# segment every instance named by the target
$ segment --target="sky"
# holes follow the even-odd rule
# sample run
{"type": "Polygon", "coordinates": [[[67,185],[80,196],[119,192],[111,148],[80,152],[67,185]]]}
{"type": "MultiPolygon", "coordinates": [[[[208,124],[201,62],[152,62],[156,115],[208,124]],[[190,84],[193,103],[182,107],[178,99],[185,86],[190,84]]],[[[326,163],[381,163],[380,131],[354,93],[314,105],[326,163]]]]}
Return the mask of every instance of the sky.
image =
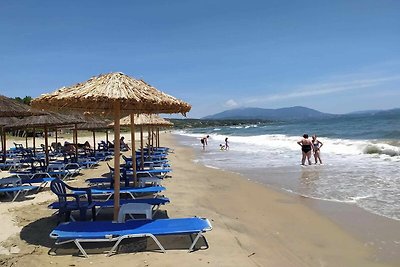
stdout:
{"type": "Polygon", "coordinates": [[[251,0],[246,1],[224,0],[177,0],[127,1],[77,0],[54,1],[46,0],[0,0],[0,94],[12,97],[36,96],[51,92],[61,87],[73,85],[103,73],[122,72],[134,78],[141,79],[162,91],[190,103],[193,109],[186,115],[190,118],[198,118],[231,109],[244,107],[277,108],[296,106],[304,106],[324,112],[339,114],[362,110],[399,108],[400,93],[400,0],[314,0],[287,1],[251,0]]]}

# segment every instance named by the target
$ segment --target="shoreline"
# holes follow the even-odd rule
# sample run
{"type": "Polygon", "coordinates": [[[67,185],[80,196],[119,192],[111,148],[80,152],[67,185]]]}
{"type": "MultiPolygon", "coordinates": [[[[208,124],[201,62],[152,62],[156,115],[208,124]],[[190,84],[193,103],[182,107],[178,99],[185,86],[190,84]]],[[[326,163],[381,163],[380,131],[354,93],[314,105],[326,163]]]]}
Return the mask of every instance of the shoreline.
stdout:
{"type": "MultiPolygon", "coordinates": [[[[134,253],[121,253],[108,258],[101,254],[90,255],[89,259],[74,256],[70,253],[65,255],[48,256],[49,249],[54,247],[54,242],[48,238],[48,233],[53,225],[51,213],[47,208],[48,201],[40,201],[41,197],[36,197],[21,207],[15,207],[12,211],[13,221],[22,229],[20,234],[3,241],[0,245],[17,248],[21,251],[14,255],[0,255],[0,261],[6,266],[66,266],[72,264],[79,266],[108,266],[112,264],[142,266],[316,266],[398,266],[400,261],[386,262],[381,259],[376,259],[373,249],[355,238],[329,219],[307,206],[302,199],[272,189],[250,181],[244,176],[220,170],[208,168],[194,162],[196,150],[179,144],[172,134],[161,134],[161,145],[174,148],[176,152],[168,155],[173,169],[172,179],[166,179],[162,184],[168,189],[164,194],[171,199],[171,203],[160,208],[170,218],[195,216],[209,218],[214,229],[204,235],[210,246],[207,250],[201,250],[190,253],[180,250],[168,250],[165,254],[149,251],[134,253]]],[[[107,170],[104,162],[98,169],[85,171],[83,176],[78,177],[78,181],[72,181],[72,186],[82,182],[85,178],[98,175],[107,170]]]]}
{"type": "MultiPolygon", "coordinates": [[[[397,252],[400,251],[400,221],[369,212],[355,205],[348,203],[343,203],[306,197],[295,193],[284,190],[275,185],[265,183],[256,179],[252,179],[250,175],[204,165],[207,169],[208,168],[225,172],[229,172],[235,175],[239,175],[245,180],[255,184],[263,186],[267,189],[287,196],[293,198],[301,204],[317,212],[319,216],[323,216],[338,226],[351,236],[362,242],[364,246],[372,248],[374,260],[392,263],[400,263],[400,254],[397,252]]],[[[276,173],[268,171],[268,175],[273,175],[281,177],[283,173],[282,168],[276,173]]],[[[196,156],[202,151],[194,151],[196,156]]],[[[293,169],[289,171],[292,173],[293,169]]],[[[195,150],[192,146],[191,149],[195,150]]]]}

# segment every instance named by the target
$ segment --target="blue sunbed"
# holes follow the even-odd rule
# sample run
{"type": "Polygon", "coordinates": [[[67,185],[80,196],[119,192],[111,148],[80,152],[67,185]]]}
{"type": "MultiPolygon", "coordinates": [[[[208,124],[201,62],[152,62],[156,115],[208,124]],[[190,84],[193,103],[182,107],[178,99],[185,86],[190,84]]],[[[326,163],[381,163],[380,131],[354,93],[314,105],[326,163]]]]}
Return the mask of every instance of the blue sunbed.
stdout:
{"type": "MultiPolygon", "coordinates": [[[[153,194],[161,192],[165,190],[166,190],[166,188],[162,186],[151,186],[149,187],[124,187],[120,188],[120,194],[126,194],[130,195],[132,199],[135,199],[138,194],[153,194]]],[[[94,196],[107,196],[107,200],[109,200],[114,194],[114,189],[105,188],[97,187],[92,187],[91,190],[91,194],[94,196]]],[[[81,193],[84,194],[85,192],[76,191],[73,193],[77,194],[81,193]]]]}
{"type": "MultiPolygon", "coordinates": [[[[149,204],[153,206],[153,217],[157,210],[158,210],[160,205],[164,205],[170,202],[171,201],[167,198],[163,197],[158,197],[154,198],[150,198],[132,199],[122,199],[120,200],[120,204],[121,206],[125,204],[134,203],[144,203],[149,204]]],[[[110,199],[112,200],[102,201],[95,201],[93,202],[96,208],[98,208],[96,214],[97,215],[104,208],[110,208],[114,207],[114,200],[110,199]]],[[[49,208],[54,209],[58,209],[60,208],[60,204],[58,201],[48,205],[49,208]]],[[[70,206],[71,205],[76,201],[68,201],[70,206]]]]}
{"type": "Polygon", "coordinates": [[[15,201],[20,194],[20,193],[24,192],[25,194],[29,191],[32,190],[36,190],[40,187],[36,186],[32,186],[22,185],[21,186],[5,187],[0,187],[0,193],[10,194],[10,193],[14,194],[14,196],[12,200],[12,202],[15,201]]]}
{"type": "MultiPolygon", "coordinates": [[[[70,222],[58,225],[50,234],[50,237],[56,240],[55,244],[58,245],[73,242],[85,257],[89,257],[80,243],[89,242],[116,242],[108,254],[109,255],[115,252],[121,241],[127,238],[146,237],[151,237],[163,252],[165,252],[164,248],[155,236],[172,235],[188,235],[197,234],[189,248],[189,252],[193,251],[195,245],[204,232],[212,230],[210,222],[206,219],[194,217],[194,218],[161,219],[151,220],[130,220],[123,223],[116,223],[109,221],[98,221],[90,222],[86,221],[70,222]]],[[[207,241],[206,246],[208,247],[207,241]]]]}

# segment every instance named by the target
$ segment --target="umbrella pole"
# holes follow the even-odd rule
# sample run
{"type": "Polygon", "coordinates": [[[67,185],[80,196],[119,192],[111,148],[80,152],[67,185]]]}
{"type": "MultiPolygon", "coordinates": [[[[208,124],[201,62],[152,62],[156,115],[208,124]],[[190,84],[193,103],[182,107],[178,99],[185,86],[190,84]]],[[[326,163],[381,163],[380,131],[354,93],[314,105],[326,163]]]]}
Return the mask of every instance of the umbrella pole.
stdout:
{"type": "Polygon", "coordinates": [[[56,146],[57,148],[58,140],[58,131],[56,127],[55,130],[55,138],[56,146]]]}
{"type": "Polygon", "coordinates": [[[108,128],[106,131],[106,143],[108,144],[109,139],[108,132],[108,128]]]}
{"type": "Polygon", "coordinates": [[[120,102],[115,100],[114,105],[114,221],[117,221],[118,219],[119,210],[120,206],[120,119],[121,115],[120,110],[120,102]]]}
{"type": "Polygon", "coordinates": [[[152,153],[154,150],[154,129],[155,128],[151,127],[151,145],[152,153]]]}
{"type": "Polygon", "coordinates": [[[147,138],[148,136],[147,140],[148,138],[147,142],[148,152],[148,157],[150,157],[151,141],[151,133],[150,126],[148,126],[148,134],[147,138]]]}
{"type": "Polygon", "coordinates": [[[34,127],[33,129],[33,153],[35,157],[36,155],[36,132],[34,127]]]}
{"type": "Polygon", "coordinates": [[[143,127],[141,124],[140,128],[141,146],[141,168],[143,171],[144,167],[144,157],[143,142],[143,127]]]}
{"type": "Polygon", "coordinates": [[[133,175],[134,185],[135,187],[138,186],[137,174],[136,165],[136,153],[135,134],[135,127],[134,118],[135,114],[131,113],[130,117],[131,121],[131,141],[132,159],[132,163],[133,175]]]}
{"type": "Polygon", "coordinates": [[[161,129],[157,128],[157,147],[160,147],[160,130],[161,129]]]}
{"type": "Polygon", "coordinates": [[[77,127],[77,123],[75,123],[74,126],[74,136],[75,152],[76,162],[78,162],[78,138],[77,131],[78,131],[77,127]]]}
{"type": "Polygon", "coordinates": [[[94,129],[93,131],[93,148],[94,154],[96,151],[96,135],[94,129]]]}
{"type": "Polygon", "coordinates": [[[44,127],[45,133],[45,152],[46,166],[50,165],[49,164],[49,155],[48,151],[49,153],[48,148],[48,130],[47,126],[44,127]]]}
{"type": "Polygon", "coordinates": [[[27,128],[25,131],[25,141],[26,149],[28,149],[28,137],[27,128]]]}
{"type": "Polygon", "coordinates": [[[3,137],[4,140],[3,143],[4,146],[3,147],[3,151],[4,161],[6,158],[6,149],[7,151],[6,146],[7,148],[6,142],[7,144],[6,139],[6,133],[4,130],[3,137]]]}
{"type": "Polygon", "coordinates": [[[5,162],[6,159],[6,136],[5,138],[6,134],[3,127],[1,127],[2,137],[1,135],[2,142],[3,158],[5,162]]]}

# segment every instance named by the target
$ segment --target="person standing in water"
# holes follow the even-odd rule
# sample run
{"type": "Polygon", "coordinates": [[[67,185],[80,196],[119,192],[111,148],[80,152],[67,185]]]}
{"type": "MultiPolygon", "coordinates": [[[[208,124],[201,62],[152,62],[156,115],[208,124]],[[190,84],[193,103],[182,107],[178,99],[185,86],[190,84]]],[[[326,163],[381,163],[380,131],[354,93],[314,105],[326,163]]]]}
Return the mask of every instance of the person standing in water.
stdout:
{"type": "Polygon", "coordinates": [[[200,139],[200,141],[203,147],[203,150],[205,150],[205,148],[208,144],[207,139],[208,141],[209,135],[207,135],[207,136],[200,139]]]}
{"type": "Polygon", "coordinates": [[[228,137],[226,137],[225,140],[225,150],[229,150],[228,137]]]}
{"type": "Polygon", "coordinates": [[[306,157],[310,166],[311,164],[311,159],[310,161],[312,149],[312,143],[308,138],[308,134],[304,134],[303,137],[303,139],[297,142],[301,147],[302,153],[302,165],[305,165],[305,163],[306,157]]]}
{"type": "Polygon", "coordinates": [[[322,162],[320,156],[320,149],[323,145],[323,143],[318,140],[316,135],[315,133],[312,137],[313,150],[314,154],[315,164],[317,164],[319,159],[320,164],[322,164],[322,162]]]}

